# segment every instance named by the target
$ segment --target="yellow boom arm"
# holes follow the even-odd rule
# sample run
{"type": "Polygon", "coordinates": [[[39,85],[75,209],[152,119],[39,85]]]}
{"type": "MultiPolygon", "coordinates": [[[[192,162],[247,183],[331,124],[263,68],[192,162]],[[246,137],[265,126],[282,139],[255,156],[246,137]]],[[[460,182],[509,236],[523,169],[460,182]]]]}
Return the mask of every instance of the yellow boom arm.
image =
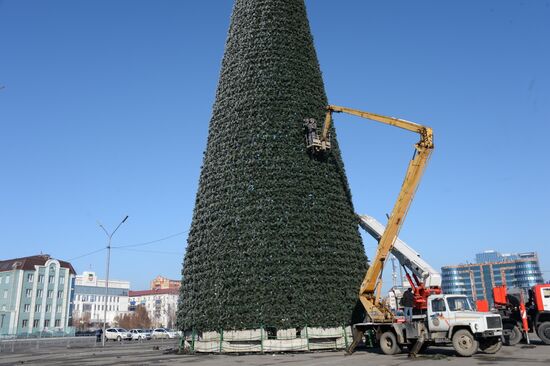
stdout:
{"type": "Polygon", "coordinates": [[[393,321],[393,315],[380,303],[376,294],[385,261],[392,248],[401,228],[428,161],[430,155],[434,147],[433,142],[433,133],[431,128],[408,121],[400,119],[338,106],[328,105],[324,126],[318,148],[322,150],[328,145],[329,131],[332,120],[332,113],[346,113],[404,129],[420,134],[420,140],[415,146],[415,154],[408,166],[402,186],[385,230],[379,241],[376,255],[363,280],[359,293],[360,300],[364,306],[371,321],[376,322],[393,321]]]}

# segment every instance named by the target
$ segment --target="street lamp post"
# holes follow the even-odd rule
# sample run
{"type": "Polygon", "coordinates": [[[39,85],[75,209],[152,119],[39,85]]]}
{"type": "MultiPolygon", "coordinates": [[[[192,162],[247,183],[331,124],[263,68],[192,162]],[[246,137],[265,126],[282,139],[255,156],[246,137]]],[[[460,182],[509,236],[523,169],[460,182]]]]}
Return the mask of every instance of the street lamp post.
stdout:
{"type": "Polygon", "coordinates": [[[107,236],[108,240],[107,249],[106,275],[105,291],[104,302],[104,307],[103,328],[102,341],[102,345],[104,348],[106,333],[105,335],[106,328],[107,306],[108,293],[109,283],[110,256],[111,248],[111,241],[113,236],[118,229],[128,218],[127,215],[117,226],[112,233],[109,233],[101,223],[98,223],[103,230],[107,236]]]}

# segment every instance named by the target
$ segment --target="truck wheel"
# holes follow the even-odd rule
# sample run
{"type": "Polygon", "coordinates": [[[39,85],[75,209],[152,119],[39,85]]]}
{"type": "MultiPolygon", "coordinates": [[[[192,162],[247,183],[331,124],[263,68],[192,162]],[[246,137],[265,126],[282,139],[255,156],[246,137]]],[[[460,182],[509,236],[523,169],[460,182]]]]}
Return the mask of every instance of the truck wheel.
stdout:
{"type": "Polygon", "coordinates": [[[521,331],[517,325],[511,324],[504,324],[504,328],[508,330],[510,332],[508,335],[504,336],[504,344],[508,346],[513,346],[517,344],[522,340],[523,336],[522,332],[521,331]]]}
{"type": "Polygon", "coordinates": [[[502,342],[500,338],[493,338],[491,339],[486,339],[479,342],[479,349],[485,353],[490,354],[494,354],[498,352],[502,347],[502,342]]]}
{"type": "Polygon", "coordinates": [[[453,335],[452,339],[452,343],[455,350],[459,355],[465,357],[469,357],[476,353],[477,349],[478,349],[479,345],[478,341],[476,341],[472,333],[465,329],[460,329],[453,335]]]}
{"type": "Polygon", "coordinates": [[[543,342],[545,344],[550,345],[550,322],[547,321],[539,325],[537,329],[537,333],[539,337],[543,342]]]}
{"type": "Polygon", "coordinates": [[[396,337],[394,333],[390,331],[386,331],[381,335],[379,343],[380,343],[380,347],[384,354],[388,355],[392,355],[397,354],[400,350],[396,337]]]}

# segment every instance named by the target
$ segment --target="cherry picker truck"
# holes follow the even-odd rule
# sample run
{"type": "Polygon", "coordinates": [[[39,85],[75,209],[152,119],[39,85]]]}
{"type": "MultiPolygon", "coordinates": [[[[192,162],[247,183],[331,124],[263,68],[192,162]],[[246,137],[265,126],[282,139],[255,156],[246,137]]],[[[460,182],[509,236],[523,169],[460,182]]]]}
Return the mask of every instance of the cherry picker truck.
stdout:
{"type": "Polygon", "coordinates": [[[315,124],[309,118],[307,122],[306,146],[314,154],[324,154],[331,148],[330,131],[333,113],[345,113],[368,119],[414,132],[420,134],[420,140],[415,146],[414,155],[408,166],[404,180],[386,227],[366,217],[360,218],[361,225],[378,240],[377,252],[364,278],[359,291],[359,298],[366,312],[365,321],[352,326],[353,341],[346,351],[351,354],[366,332],[373,332],[384,354],[396,354],[406,346],[409,350],[412,357],[431,344],[452,344],[457,353],[462,356],[471,356],[479,350],[489,353],[495,353],[501,348],[502,322],[500,315],[474,312],[466,295],[441,295],[440,275],[423,261],[416,252],[398,240],[398,234],[402,226],[434,146],[432,129],[406,120],[376,114],[340,106],[328,105],[321,135],[317,135],[315,124]],[[413,278],[409,277],[415,293],[414,309],[417,314],[413,316],[413,322],[398,323],[393,313],[380,300],[381,278],[386,258],[393,252],[403,266],[411,271],[413,278]]]}

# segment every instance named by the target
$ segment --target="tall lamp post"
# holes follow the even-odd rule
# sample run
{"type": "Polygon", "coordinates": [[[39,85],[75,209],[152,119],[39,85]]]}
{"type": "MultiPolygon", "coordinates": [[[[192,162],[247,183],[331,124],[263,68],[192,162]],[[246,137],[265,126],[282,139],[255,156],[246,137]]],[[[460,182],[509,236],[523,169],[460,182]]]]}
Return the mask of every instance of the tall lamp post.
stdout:
{"type": "Polygon", "coordinates": [[[106,333],[105,335],[106,327],[107,309],[107,305],[109,282],[110,256],[111,248],[111,241],[113,236],[118,229],[128,218],[127,215],[117,226],[112,233],[109,233],[102,224],[98,222],[99,225],[103,230],[107,236],[108,240],[107,249],[107,253],[106,276],[105,290],[104,305],[104,314],[103,321],[102,346],[105,347],[105,343],[106,333]]]}

